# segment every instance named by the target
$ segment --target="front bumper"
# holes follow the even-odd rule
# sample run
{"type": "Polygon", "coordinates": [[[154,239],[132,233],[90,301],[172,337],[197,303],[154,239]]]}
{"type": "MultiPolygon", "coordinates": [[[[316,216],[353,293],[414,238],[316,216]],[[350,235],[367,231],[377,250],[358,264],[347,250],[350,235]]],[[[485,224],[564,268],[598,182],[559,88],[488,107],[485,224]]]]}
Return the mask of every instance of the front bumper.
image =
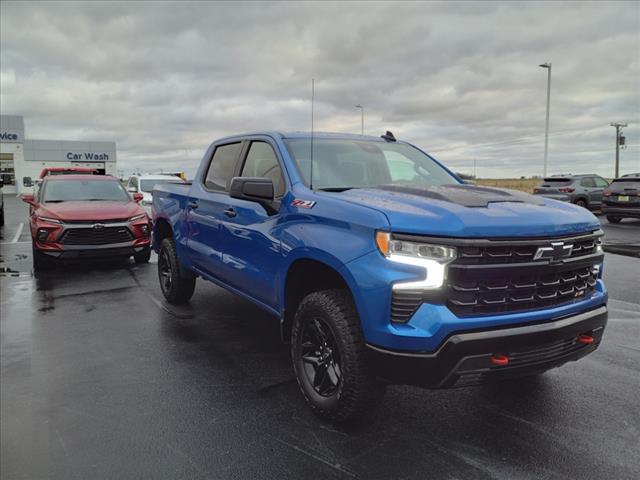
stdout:
{"type": "Polygon", "coordinates": [[[82,246],[67,246],[62,250],[39,250],[39,252],[49,257],[64,260],[94,259],[98,258],[115,257],[125,257],[137,254],[149,249],[150,245],[149,243],[142,245],[133,246],[130,242],[123,244],[111,244],[95,246],[94,245],[82,246]]]}
{"type": "Polygon", "coordinates": [[[435,352],[407,352],[390,350],[367,343],[369,359],[377,375],[394,383],[415,385],[432,388],[448,388],[536,374],[586,356],[597,348],[602,338],[608,315],[606,306],[547,322],[511,327],[487,329],[451,334],[435,352]],[[502,366],[493,365],[490,358],[497,354],[509,357],[509,364],[502,366]],[[585,344],[578,341],[578,336],[588,333],[593,339],[593,343],[585,344]]]}

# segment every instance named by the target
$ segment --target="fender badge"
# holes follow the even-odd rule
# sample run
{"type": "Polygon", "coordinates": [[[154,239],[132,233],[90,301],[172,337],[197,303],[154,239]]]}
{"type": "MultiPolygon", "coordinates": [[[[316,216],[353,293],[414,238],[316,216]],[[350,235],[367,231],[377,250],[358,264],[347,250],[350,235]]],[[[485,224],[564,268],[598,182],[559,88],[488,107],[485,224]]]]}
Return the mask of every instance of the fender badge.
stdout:
{"type": "Polygon", "coordinates": [[[316,203],[315,201],[304,200],[300,199],[294,199],[291,205],[300,208],[310,209],[314,207],[316,203]]]}

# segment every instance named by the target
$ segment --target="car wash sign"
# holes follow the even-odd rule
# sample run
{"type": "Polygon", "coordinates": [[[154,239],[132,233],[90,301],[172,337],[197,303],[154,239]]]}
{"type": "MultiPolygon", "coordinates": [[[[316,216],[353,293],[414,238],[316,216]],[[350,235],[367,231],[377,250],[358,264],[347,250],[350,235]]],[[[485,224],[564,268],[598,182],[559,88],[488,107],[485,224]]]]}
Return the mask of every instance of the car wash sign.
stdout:
{"type": "Polygon", "coordinates": [[[66,155],[67,160],[76,161],[109,161],[109,155],[106,153],[81,152],[67,152],[66,155]]]}

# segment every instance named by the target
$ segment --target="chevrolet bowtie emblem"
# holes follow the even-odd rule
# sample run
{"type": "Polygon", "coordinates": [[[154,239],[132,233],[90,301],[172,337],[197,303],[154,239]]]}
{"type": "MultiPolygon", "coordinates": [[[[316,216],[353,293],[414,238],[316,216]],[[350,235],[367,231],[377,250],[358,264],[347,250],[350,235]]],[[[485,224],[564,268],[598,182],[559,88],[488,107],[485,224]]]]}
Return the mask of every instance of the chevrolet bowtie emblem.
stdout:
{"type": "Polygon", "coordinates": [[[568,244],[568,245],[563,242],[552,242],[550,246],[546,247],[539,247],[536,252],[534,256],[533,260],[547,259],[552,263],[560,262],[561,260],[570,256],[573,248],[573,244],[568,244]]]}

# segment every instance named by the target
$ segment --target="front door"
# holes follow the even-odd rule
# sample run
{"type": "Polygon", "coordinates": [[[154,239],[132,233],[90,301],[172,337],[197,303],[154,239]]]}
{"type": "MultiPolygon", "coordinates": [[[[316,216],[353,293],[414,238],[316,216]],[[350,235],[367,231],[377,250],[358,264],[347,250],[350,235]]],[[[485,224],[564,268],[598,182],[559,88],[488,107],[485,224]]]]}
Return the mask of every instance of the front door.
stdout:
{"type": "Polygon", "coordinates": [[[281,254],[278,232],[280,215],[277,210],[279,203],[287,190],[281,165],[274,146],[266,140],[254,140],[249,143],[239,176],[252,177],[267,177],[273,180],[276,199],[274,206],[276,211],[268,210],[259,203],[228,197],[221,224],[222,230],[222,257],[223,267],[228,283],[268,306],[275,308],[277,304],[276,276],[281,254]]]}

